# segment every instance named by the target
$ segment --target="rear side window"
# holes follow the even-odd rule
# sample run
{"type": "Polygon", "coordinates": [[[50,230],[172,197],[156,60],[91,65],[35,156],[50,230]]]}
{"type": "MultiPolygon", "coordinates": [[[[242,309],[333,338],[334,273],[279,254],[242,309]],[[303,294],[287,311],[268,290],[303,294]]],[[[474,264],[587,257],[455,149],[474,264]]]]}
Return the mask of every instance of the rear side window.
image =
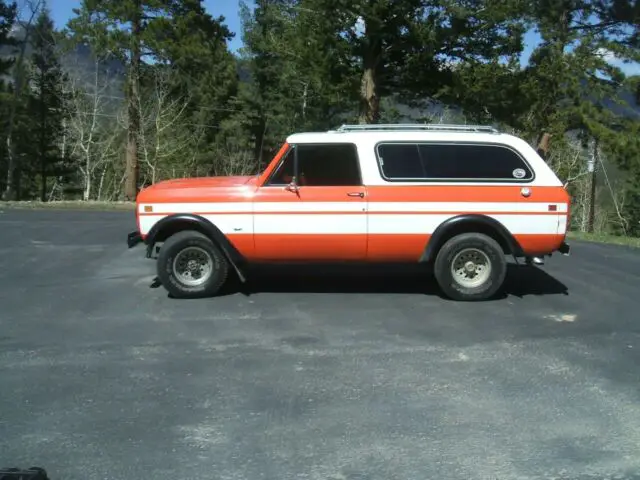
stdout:
{"type": "Polygon", "coordinates": [[[530,181],[533,177],[532,170],[522,157],[509,147],[489,144],[454,144],[420,143],[384,143],[377,146],[378,161],[384,178],[391,181],[432,180],[518,182],[530,181]]]}

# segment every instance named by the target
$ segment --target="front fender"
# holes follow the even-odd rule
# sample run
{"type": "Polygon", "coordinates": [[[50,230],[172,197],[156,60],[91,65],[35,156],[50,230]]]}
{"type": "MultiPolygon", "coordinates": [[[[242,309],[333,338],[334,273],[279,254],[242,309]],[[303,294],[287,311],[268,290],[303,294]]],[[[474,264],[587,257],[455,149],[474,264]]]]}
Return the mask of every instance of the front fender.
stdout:
{"type": "Polygon", "coordinates": [[[147,254],[150,255],[154,245],[158,242],[166,240],[170,235],[179,231],[188,230],[195,230],[204,234],[219,246],[222,250],[224,254],[237,272],[242,281],[244,281],[244,276],[240,269],[246,262],[245,258],[241,254],[216,225],[200,215],[184,213],[168,215],[154,224],[145,237],[144,241],[147,246],[147,254]]]}

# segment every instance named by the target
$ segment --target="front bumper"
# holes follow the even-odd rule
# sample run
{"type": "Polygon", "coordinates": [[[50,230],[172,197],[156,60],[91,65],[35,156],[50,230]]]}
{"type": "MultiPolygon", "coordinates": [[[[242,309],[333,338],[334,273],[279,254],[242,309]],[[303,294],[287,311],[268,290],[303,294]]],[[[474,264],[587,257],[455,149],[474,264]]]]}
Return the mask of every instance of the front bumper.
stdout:
{"type": "Polygon", "coordinates": [[[127,241],[128,248],[131,248],[142,242],[143,240],[139,232],[135,231],[128,234],[127,241]]]}

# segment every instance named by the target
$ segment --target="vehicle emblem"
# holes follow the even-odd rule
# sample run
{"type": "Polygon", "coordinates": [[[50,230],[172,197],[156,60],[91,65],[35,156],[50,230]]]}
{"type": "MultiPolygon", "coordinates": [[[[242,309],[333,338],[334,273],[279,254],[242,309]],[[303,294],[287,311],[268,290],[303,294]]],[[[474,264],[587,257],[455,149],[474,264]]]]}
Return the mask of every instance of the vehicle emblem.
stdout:
{"type": "Polygon", "coordinates": [[[516,168],[518,169],[514,169],[512,173],[514,178],[521,179],[525,177],[526,176],[526,172],[525,170],[521,168],[516,168]]]}

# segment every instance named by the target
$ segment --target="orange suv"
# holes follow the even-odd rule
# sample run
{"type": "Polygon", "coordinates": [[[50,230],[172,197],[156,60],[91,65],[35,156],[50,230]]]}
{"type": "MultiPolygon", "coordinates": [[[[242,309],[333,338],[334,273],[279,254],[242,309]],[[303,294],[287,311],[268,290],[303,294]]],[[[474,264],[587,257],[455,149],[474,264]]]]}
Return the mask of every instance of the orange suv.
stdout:
{"type": "Polygon", "coordinates": [[[438,283],[448,297],[460,300],[481,300],[493,296],[505,281],[507,254],[519,261],[542,263],[542,258],[554,252],[570,253],[565,238],[569,216],[570,198],[559,179],[529,144],[519,138],[483,125],[346,125],[328,132],[294,134],[288,137],[268,167],[259,176],[195,178],[163,181],[143,189],[137,197],[136,213],[138,229],[127,238],[130,247],[141,241],[147,245],[147,256],[157,253],[157,273],[164,287],[175,297],[214,296],[234,271],[243,282],[248,263],[299,262],[418,262],[431,264],[438,283]]]}

